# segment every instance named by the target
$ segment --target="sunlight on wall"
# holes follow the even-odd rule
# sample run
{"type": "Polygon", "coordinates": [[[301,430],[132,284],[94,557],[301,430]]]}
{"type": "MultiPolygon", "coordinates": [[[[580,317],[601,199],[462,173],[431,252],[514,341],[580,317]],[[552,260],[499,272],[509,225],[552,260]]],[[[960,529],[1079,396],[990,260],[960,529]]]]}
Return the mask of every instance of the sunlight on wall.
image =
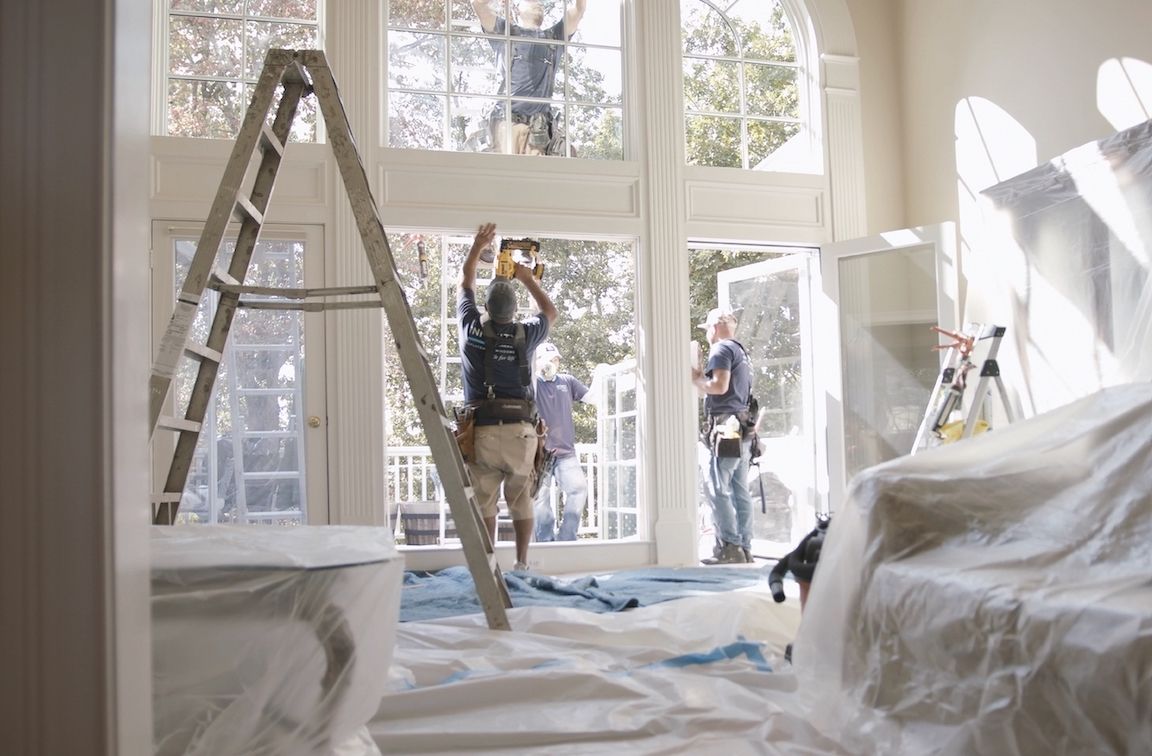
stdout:
{"type": "Polygon", "coordinates": [[[1025,258],[1018,248],[1004,247],[1004,240],[984,241],[986,228],[985,211],[979,193],[986,188],[1035,167],[1037,163],[1036,140],[1020,123],[1001,107],[983,98],[969,96],[956,104],[954,125],[956,145],[957,190],[960,230],[959,250],[961,285],[958,294],[961,304],[961,321],[1006,323],[1010,315],[1006,307],[1005,284],[1010,288],[1024,285],[1025,258]],[[993,250],[994,254],[973,254],[978,250],[993,250]]]}
{"type": "Polygon", "coordinates": [[[1152,64],[1135,58],[1114,58],[1104,62],[1099,68],[1097,78],[1097,109],[1116,130],[1122,130],[1152,118],[1152,64]]]}

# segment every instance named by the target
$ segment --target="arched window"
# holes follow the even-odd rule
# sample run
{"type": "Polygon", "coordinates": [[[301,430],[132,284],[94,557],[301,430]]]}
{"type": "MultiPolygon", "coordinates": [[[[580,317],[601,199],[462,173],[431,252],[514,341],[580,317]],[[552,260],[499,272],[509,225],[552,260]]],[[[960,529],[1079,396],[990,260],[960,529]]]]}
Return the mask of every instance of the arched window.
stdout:
{"type": "Polygon", "coordinates": [[[391,147],[457,151],[552,155],[602,159],[623,159],[623,75],[621,57],[621,4],[605,0],[391,0],[389,5],[387,75],[387,144],[391,147]]]}
{"type": "Polygon", "coordinates": [[[787,0],[681,0],[686,151],[687,164],[760,170],[809,171],[815,153],[805,37],[787,0]]]}

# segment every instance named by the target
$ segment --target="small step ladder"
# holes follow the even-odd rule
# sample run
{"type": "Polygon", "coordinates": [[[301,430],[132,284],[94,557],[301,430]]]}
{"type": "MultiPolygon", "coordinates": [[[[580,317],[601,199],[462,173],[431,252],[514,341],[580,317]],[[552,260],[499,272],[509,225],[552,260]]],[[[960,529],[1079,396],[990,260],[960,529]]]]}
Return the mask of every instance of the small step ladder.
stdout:
{"type": "Polygon", "coordinates": [[[157,355],[150,381],[150,419],[153,434],[159,427],[177,432],[178,438],[163,490],[153,497],[154,524],[174,523],[237,307],[314,311],[383,306],[439,474],[489,628],[510,630],[506,609],[512,604],[447,415],[405,295],[334,78],[323,51],[273,49],[269,51],[157,355]],[[243,285],[245,280],[284,153],[284,147],[302,97],[315,96],[375,280],[372,285],[315,289],[281,289],[243,285]],[[194,359],[199,365],[184,417],[161,416],[181,358],[194,359]],[[204,345],[190,341],[197,309],[208,287],[220,293],[204,345]],[[228,225],[234,218],[242,222],[228,271],[215,268],[216,255],[228,225]],[[243,191],[249,165],[258,150],[262,153],[248,193],[243,191]],[[283,91],[271,125],[267,121],[278,88],[283,91]],[[279,301],[244,301],[243,295],[278,297],[279,301]],[[359,299],[327,300],[339,296],[359,299]]]}
{"type": "Polygon", "coordinates": [[[933,330],[952,339],[949,344],[936,347],[937,351],[947,349],[942,366],[910,452],[912,456],[922,449],[940,444],[945,440],[944,431],[955,411],[961,411],[967,384],[967,375],[975,366],[971,356],[978,341],[990,340],[968,411],[964,416],[960,439],[971,438],[980,420],[986,397],[990,391],[989,382],[995,382],[1006,419],[1010,423],[1014,421],[1012,406],[1000,374],[997,356],[1001,341],[1007,329],[999,325],[969,324],[960,332],[952,332],[934,326],[933,330]]]}

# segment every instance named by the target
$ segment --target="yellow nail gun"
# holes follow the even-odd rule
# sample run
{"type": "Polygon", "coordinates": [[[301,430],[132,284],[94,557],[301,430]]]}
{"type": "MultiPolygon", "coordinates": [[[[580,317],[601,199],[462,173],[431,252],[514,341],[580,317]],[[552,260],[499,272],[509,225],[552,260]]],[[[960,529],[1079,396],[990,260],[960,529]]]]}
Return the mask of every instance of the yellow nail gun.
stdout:
{"type": "Polygon", "coordinates": [[[544,272],[544,265],[539,260],[539,242],[531,239],[501,239],[499,255],[496,260],[495,274],[496,278],[514,278],[515,266],[522,265],[531,268],[534,276],[537,280],[541,280],[544,272]]]}

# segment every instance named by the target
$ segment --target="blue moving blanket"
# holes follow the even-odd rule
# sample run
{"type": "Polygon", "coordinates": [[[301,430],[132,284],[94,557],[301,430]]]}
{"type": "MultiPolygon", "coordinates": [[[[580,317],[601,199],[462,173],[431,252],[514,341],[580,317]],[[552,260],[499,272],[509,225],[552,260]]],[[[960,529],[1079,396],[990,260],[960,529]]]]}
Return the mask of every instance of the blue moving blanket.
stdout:
{"type": "MultiPolygon", "coordinates": [[[[571,581],[527,572],[504,573],[504,579],[514,607],[545,606],[578,608],[594,612],[615,612],[640,606],[645,606],[699,593],[726,591],[752,586],[766,580],[767,569],[702,567],[698,568],[652,568],[619,572],[604,576],[578,578],[571,581]]],[[[460,566],[433,572],[405,572],[400,611],[400,622],[427,620],[482,612],[471,575],[466,567],[460,566]]]]}

